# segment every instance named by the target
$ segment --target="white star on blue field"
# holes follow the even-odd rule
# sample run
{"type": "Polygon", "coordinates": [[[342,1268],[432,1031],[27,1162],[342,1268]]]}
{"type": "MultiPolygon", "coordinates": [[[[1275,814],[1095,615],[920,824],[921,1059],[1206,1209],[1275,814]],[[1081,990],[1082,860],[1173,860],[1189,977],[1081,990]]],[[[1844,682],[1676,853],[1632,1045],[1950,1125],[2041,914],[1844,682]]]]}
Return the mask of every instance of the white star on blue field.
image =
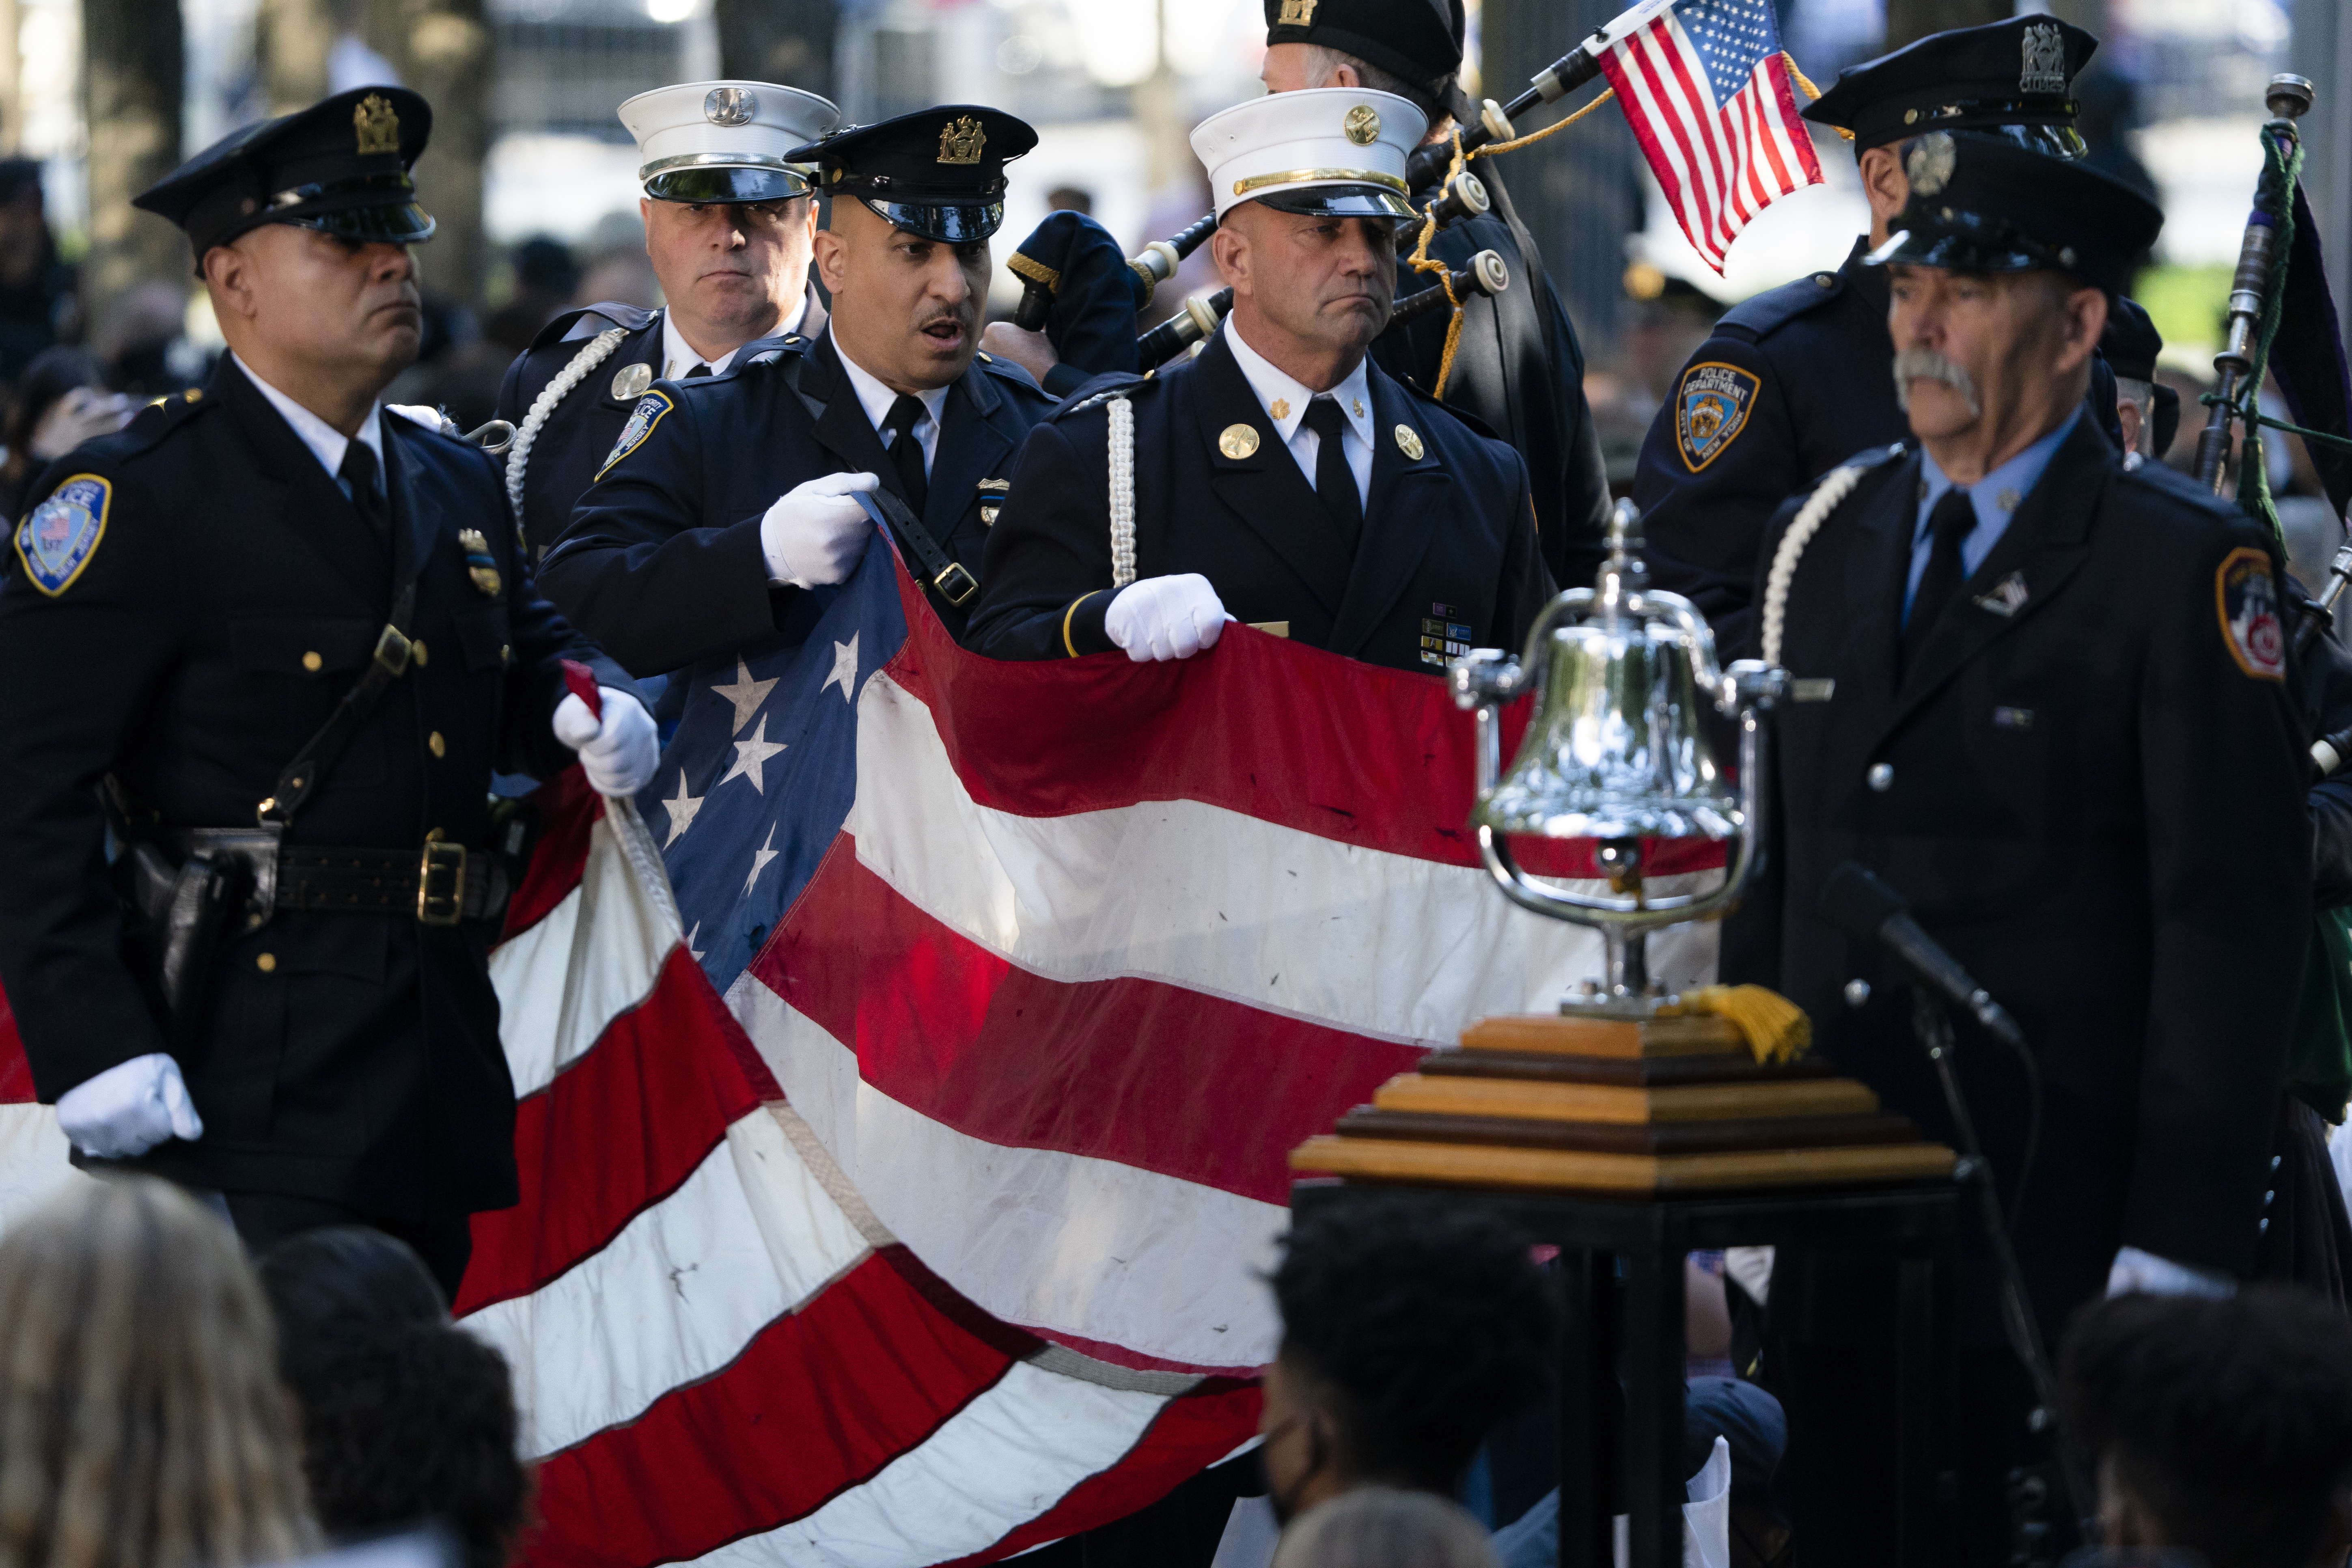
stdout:
{"type": "Polygon", "coordinates": [[[1781,48],[1770,0],[1684,0],[1673,11],[1704,66],[1717,103],[1724,104],[1748,85],[1759,62],[1781,48]]]}

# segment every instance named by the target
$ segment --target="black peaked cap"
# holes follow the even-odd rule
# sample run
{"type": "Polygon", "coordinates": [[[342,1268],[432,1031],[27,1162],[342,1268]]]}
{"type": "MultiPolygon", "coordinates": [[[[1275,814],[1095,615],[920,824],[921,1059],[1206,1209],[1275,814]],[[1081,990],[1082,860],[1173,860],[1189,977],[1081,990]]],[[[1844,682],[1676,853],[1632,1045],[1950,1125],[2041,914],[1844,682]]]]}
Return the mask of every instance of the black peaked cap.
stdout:
{"type": "Polygon", "coordinates": [[[289,223],[362,241],[417,242],[431,237],[436,223],[418,204],[409,170],[426,145],[433,115],[423,97],[401,87],[376,86],[349,89],[297,112],[245,127],[195,155],[134,199],[133,205],[166,218],[187,232],[199,263],[206,250],[268,223],[289,223]]]}
{"type": "Polygon", "coordinates": [[[2048,268],[2066,272],[2114,294],[2123,294],[2162,227],[2162,211],[2140,192],[2082,163],[2063,162],[1999,137],[1932,132],[1906,154],[1910,201],[1889,226],[1895,236],[1868,258],[1874,264],[1898,263],[1988,274],[2048,268]]]}
{"type": "Polygon", "coordinates": [[[2072,25],[2038,14],[1930,35],[1904,48],[1842,70],[1835,84],[1802,111],[1807,120],[1852,132],[1857,152],[1930,131],[1999,131],[2050,154],[2078,158],[2085,150],[2076,128],[2073,83],[2097,47],[2096,37],[2072,25]]]}
{"type": "Polygon", "coordinates": [[[1348,54],[1426,89],[1460,68],[1464,52],[1465,17],[1463,0],[1264,0],[1267,47],[1284,43],[1313,43],[1348,54]]]}
{"type": "Polygon", "coordinates": [[[869,125],[852,126],[788,151],[788,160],[818,166],[817,184],[831,195],[858,197],[897,226],[935,240],[958,244],[988,237],[1001,226],[1003,198],[1008,184],[1003,164],[1030,152],[1038,141],[1033,127],[1012,114],[986,106],[957,104],[938,106],[869,125]]]}

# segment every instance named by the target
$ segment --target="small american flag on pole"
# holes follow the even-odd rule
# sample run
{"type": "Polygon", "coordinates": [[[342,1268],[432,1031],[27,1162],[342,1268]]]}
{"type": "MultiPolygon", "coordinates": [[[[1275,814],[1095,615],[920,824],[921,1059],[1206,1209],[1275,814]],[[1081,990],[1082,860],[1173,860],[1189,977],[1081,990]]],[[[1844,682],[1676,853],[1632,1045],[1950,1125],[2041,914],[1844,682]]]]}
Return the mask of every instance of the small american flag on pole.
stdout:
{"type": "Polygon", "coordinates": [[[1675,216],[1693,246],[1719,274],[1736,236],[1773,200],[1823,178],[1797,98],[1769,0],[1674,0],[1629,12],[1591,46],[1675,216]]]}

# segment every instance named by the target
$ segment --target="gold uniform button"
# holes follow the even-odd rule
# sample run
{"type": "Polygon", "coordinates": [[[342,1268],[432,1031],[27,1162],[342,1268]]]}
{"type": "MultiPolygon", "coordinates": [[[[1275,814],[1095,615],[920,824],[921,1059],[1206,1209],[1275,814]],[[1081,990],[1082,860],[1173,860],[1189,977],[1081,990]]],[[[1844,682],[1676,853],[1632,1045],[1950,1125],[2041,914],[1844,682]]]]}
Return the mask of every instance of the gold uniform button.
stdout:
{"type": "Polygon", "coordinates": [[[317,673],[321,669],[323,663],[322,656],[315,651],[307,651],[301,656],[300,664],[307,672],[317,673]]]}
{"type": "Polygon", "coordinates": [[[442,734],[436,730],[428,734],[427,746],[433,756],[438,759],[446,755],[446,742],[442,734]]]}
{"type": "Polygon", "coordinates": [[[278,962],[274,954],[265,952],[257,956],[256,963],[257,969],[260,972],[266,973],[273,973],[277,967],[278,962]]]}
{"type": "Polygon", "coordinates": [[[512,650],[510,645],[502,645],[499,653],[499,659],[502,666],[511,661],[512,656],[512,650]]]}
{"type": "Polygon", "coordinates": [[[411,645],[411,656],[415,665],[422,667],[429,662],[427,647],[422,639],[414,639],[411,645]]]}

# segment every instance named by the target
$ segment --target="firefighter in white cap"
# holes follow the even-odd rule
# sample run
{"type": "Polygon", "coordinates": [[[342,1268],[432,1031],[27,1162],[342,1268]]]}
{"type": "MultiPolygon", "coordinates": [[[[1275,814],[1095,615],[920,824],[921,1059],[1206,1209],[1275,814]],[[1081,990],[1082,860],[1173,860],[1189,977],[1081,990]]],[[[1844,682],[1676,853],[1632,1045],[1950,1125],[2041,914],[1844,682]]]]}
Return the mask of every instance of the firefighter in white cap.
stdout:
{"type": "Polygon", "coordinates": [[[1269,95],[1216,114],[1193,131],[1191,143],[1208,172],[1220,221],[1212,253],[1234,298],[1232,312],[1195,358],[1147,377],[1109,377],[1033,431],[1014,465],[1009,495],[990,539],[969,644],[993,658],[1043,659],[1121,650],[1137,661],[1192,657],[1213,647],[1234,618],[1360,660],[1436,675],[1473,646],[1517,646],[1554,587],[1538,556],[1528,471],[1519,455],[1373,365],[1366,353],[1389,319],[1397,278],[1393,225],[1407,216],[1405,159],[1424,131],[1423,114],[1401,96],[1346,87],[1269,95]]]}
{"type": "Polygon", "coordinates": [[[637,142],[647,251],[667,306],[656,311],[609,300],[566,311],[549,322],[505,376],[496,413],[519,431],[508,455],[508,488],[535,555],[554,539],[623,431],[632,410],[653,383],[719,374],[745,342],[766,338],[823,336],[827,313],[808,275],[817,216],[808,171],[785,154],[838,128],[837,106],[813,94],[769,83],[730,80],[677,84],[637,95],[622,103],[617,115],[637,142]]]}

